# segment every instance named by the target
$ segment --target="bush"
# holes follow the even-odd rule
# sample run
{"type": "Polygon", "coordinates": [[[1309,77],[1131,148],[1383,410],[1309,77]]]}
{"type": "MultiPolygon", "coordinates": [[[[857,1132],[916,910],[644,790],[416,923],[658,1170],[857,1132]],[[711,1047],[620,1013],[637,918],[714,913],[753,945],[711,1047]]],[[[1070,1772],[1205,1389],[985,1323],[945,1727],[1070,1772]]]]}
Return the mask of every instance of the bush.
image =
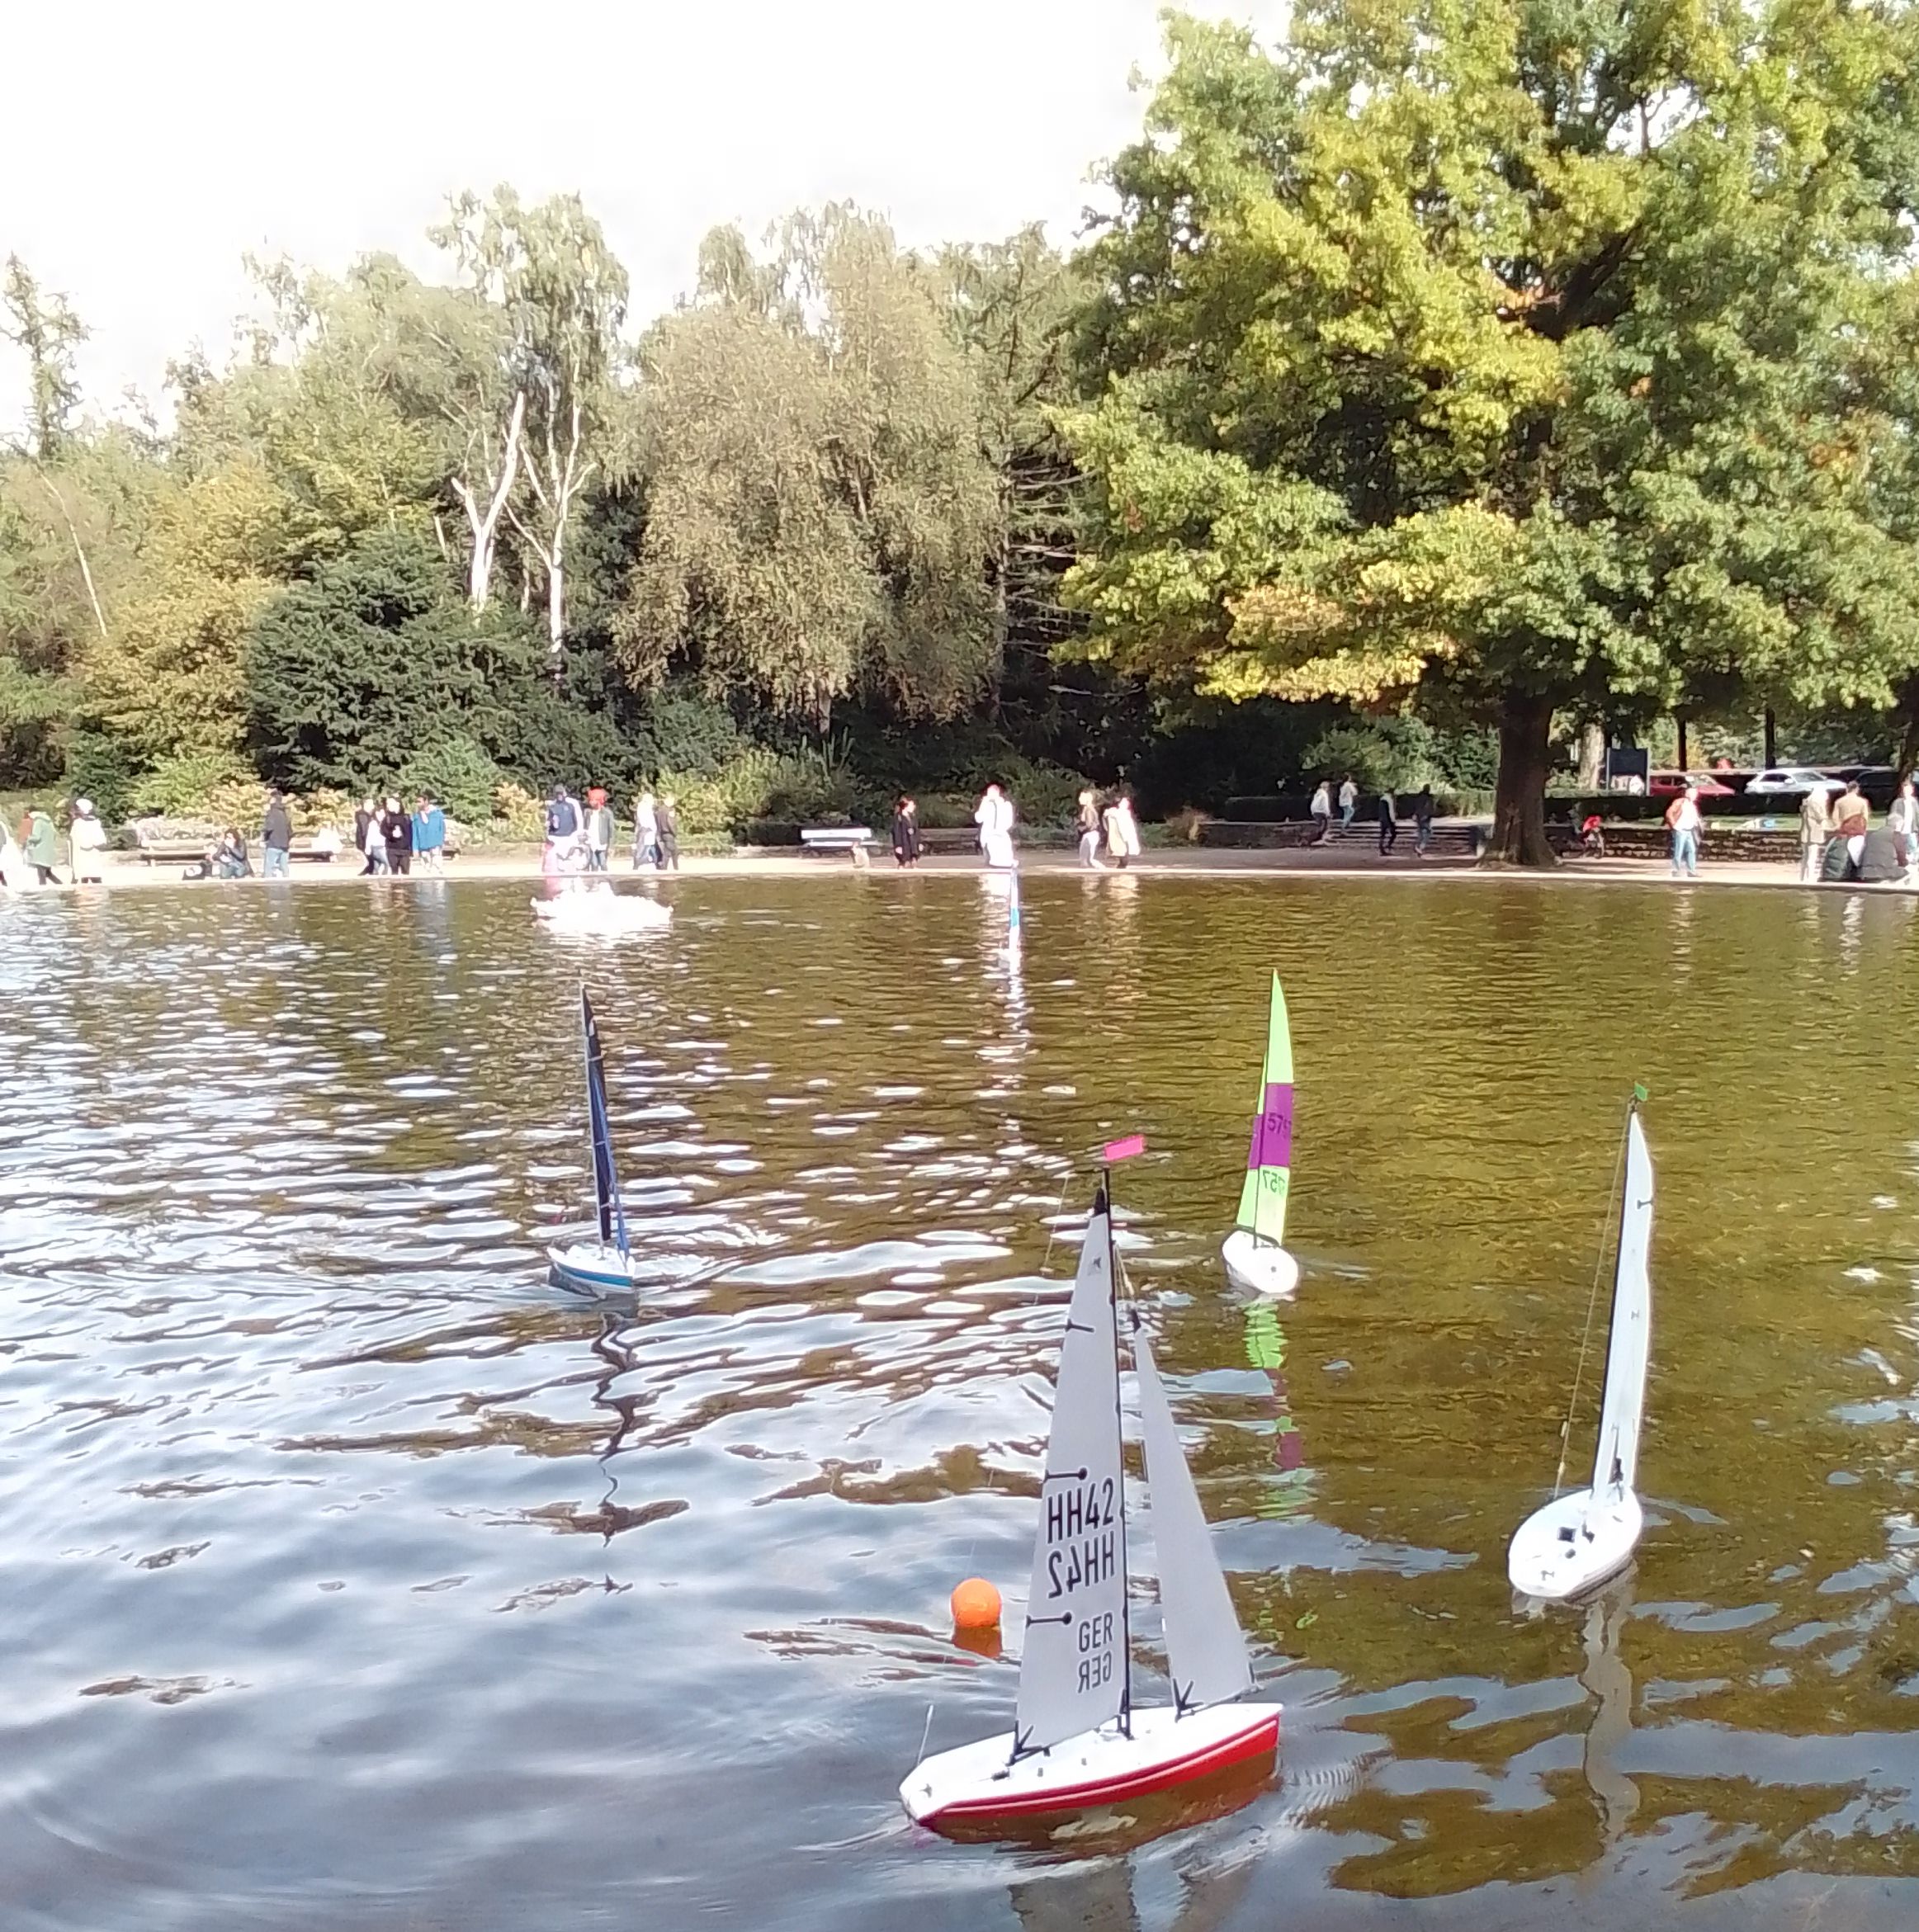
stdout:
{"type": "Polygon", "coordinates": [[[723,833],[740,837],[755,820],[782,820],[805,824],[848,821],[854,807],[853,788],[847,769],[826,751],[783,753],[754,746],[738,753],[718,771],[707,774],[661,772],[655,787],[662,794],[674,792],[680,829],[690,835],[723,833]]]}
{"type": "Polygon", "coordinates": [[[164,759],[133,783],[125,802],[134,814],[173,819],[189,819],[253,830],[264,808],[265,786],[239,759],[224,753],[187,753],[164,759]]]}
{"type": "Polygon", "coordinates": [[[513,841],[541,842],[545,836],[545,809],[541,800],[517,783],[508,782],[497,786],[489,813],[479,815],[491,820],[487,829],[489,834],[513,841]]]}
{"type": "Polygon", "coordinates": [[[76,729],[68,738],[65,747],[63,788],[69,796],[86,796],[94,803],[97,815],[106,824],[116,823],[128,815],[139,773],[137,763],[123,741],[102,733],[76,729]]]}
{"type": "Polygon", "coordinates": [[[725,707],[697,693],[669,686],[654,695],[636,735],[641,768],[645,772],[674,772],[685,779],[713,775],[739,756],[746,744],[732,716],[725,707]]]}
{"type": "Polygon", "coordinates": [[[401,772],[402,792],[409,801],[420,792],[428,793],[449,812],[463,820],[476,824],[494,815],[495,797],[505,776],[485,749],[469,737],[456,735],[444,739],[407,761],[401,772]]]}
{"type": "Polygon", "coordinates": [[[1435,781],[1435,734],[1423,720],[1410,717],[1386,717],[1335,726],[1325,732],[1307,749],[1302,765],[1304,777],[1337,781],[1349,771],[1364,792],[1372,796],[1388,788],[1396,793],[1413,791],[1435,781]]]}

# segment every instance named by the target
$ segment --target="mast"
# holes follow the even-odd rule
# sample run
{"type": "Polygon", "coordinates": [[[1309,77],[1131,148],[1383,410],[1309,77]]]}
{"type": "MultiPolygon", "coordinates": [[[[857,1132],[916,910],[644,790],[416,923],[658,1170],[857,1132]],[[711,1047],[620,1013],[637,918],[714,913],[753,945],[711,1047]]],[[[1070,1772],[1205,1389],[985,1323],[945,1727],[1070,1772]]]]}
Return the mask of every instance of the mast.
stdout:
{"type": "MultiPolygon", "coordinates": [[[[1131,1738],[1131,1660],[1129,1568],[1124,1501],[1124,1472],[1122,1462],[1122,1501],[1119,1514],[1120,1637],[1121,1705],[1118,1721],[1124,1734],[1131,1738]]],[[[1117,1251],[1113,1238],[1110,1207],[1111,1167],[1102,1166],[1100,1194],[1107,1201],[1106,1240],[1108,1273],[1113,1300],[1114,1340],[1113,1389],[1116,1433],[1123,1437],[1123,1424],[1118,1356],[1118,1297],[1120,1277],[1117,1251]]]]}
{"type": "Polygon", "coordinates": [[[601,1046],[588,991],[583,981],[580,990],[583,1033],[588,1102],[590,1152],[593,1174],[599,1237],[603,1245],[616,1245],[623,1258],[629,1253],[629,1239],[620,1195],[612,1147],[601,1046]]]}
{"type": "Polygon", "coordinates": [[[1628,1113],[1627,1150],[1616,1249],[1614,1287],[1609,1316],[1606,1363],[1591,1486],[1595,1493],[1608,1489],[1628,1492],[1634,1487],[1649,1355],[1651,1300],[1648,1257],[1655,1188],[1652,1162],[1635,1101],[1628,1113]]]}
{"type": "Polygon", "coordinates": [[[1258,1108],[1255,1115],[1236,1223],[1261,1244],[1282,1245],[1289,1190],[1293,1103],[1293,1065],[1288,1012],[1277,971],[1272,975],[1268,1037],[1258,1108]]]}

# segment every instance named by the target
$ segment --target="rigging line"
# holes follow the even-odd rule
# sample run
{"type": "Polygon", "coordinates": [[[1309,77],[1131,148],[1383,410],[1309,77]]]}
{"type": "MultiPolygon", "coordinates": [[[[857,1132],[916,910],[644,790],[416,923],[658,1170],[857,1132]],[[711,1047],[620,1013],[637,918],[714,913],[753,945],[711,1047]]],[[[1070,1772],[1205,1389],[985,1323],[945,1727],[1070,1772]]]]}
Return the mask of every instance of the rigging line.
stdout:
{"type": "MultiPolygon", "coordinates": [[[[1066,1195],[1073,1179],[1075,1169],[1070,1156],[1063,1170],[1061,1185],[1054,1214],[1048,1220],[1048,1238],[1038,1273],[1039,1277],[1043,1278],[1056,1241],[1059,1219],[1063,1213],[1066,1195]]],[[[1029,1308],[1037,1304],[1040,1289],[1037,1287],[1028,1302],[1029,1308]]]]}
{"type": "Polygon", "coordinates": [[[1628,1103],[1628,1127],[1623,1129],[1605,1216],[1602,1222],[1595,1273],[1567,1418],[1562,1428],[1560,1451],[1552,1495],[1555,1501],[1562,1492],[1572,1428],[1580,1394],[1600,1286],[1602,1279],[1605,1251],[1605,1229],[1612,1222],[1623,1183],[1632,1105],[1628,1103]]]}

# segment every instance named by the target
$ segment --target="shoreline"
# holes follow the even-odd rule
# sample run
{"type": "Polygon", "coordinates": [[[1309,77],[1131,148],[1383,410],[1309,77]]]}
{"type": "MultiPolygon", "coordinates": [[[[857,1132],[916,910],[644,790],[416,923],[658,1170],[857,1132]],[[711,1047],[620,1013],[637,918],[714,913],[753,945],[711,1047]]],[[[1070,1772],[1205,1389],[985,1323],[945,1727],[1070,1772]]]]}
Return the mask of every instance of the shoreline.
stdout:
{"type": "MultiPolygon", "coordinates": [[[[1909,893],[1914,889],[1901,884],[1836,884],[1800,880],[1797,864],[1787,861],[1704,860],[1697,880],[1674,881],[1664,858],[1573,859],[1549,870],[1487,865],[1462,857],[1335,857],[1307,849],[1271,850],[1195,848],[1149,849],[1125,872],[1110,867],[1096,874],[1082,867],[1071,848],[1032,850],[1021,855],[1022,875],[1114,880],[1145,875],[1161,878],[1323,879],[1397,883],[1425,877],[1551,885],[1746,886],[1821,892],[1909,893]]],[[[229,890],[518,880],[537,890],[545,881],[537,848],[511,848],[470,853],[451,862],[442,875],[415,872],[402,881],[389,875],[364,876],[348,854],[342,862],[296,863],[286,879],[188,880],[177,863],[149,865],[127,855],[109,855],[102,883],[0,890],[0,899],[22,900],[47,894],[75,897],[83,892],[168,890],[229,890]]],[[[746,847],[728,853],[684,856],[678,876],[801,877],[887,876],[897,874],[888,854],[862,869],[841,858],[746,847]]],[[[964,876],[987,872],[976,854],[930,854],[915,870],[917,873],[964,876]]],[[[675,874],[617,869],[603,876],[616,886],[671,878],[675,874]]]]}

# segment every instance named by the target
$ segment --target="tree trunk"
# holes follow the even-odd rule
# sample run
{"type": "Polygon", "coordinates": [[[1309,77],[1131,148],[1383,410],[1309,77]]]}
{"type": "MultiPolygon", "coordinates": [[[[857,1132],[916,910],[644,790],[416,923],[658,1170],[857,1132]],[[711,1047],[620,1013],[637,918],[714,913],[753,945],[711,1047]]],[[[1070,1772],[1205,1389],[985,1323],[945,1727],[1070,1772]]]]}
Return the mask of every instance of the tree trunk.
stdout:
{"type": "Polygon", "coordinates": [[[1584,793],[1597,792],[1602,787],[1606,741],[1605,731],[1598,723],[1589,722],[1581,727],[1577,777],[1578,788],[1584,793]]]}
{"type": "Polygon", "coordinates": [[[1557,862],[1545,834],[1544,796],[1549,763],[1549,736],[1553,708],[1551,700],[1541,695],[1515,691],[1506,693],[1500,720],[1500,747],[1493,834],[1484,857],[1489,861],[1547,867],[1557,862]]]}
{"type": "Polygon", "coordinates": [[[1765,709],[1763,716],[1764,762],[1768,768],[1775,767],[1778,763],[1776,740],[1776,723],[1774,711],[1769,706],[1765,709]]]}
{"type": "Polygon", "coordinates": [[[550,654],[555,674],[557,678],[562,659],[565,621],[565,585],[563,555],[560,536],[556,531],[553,551],[547,560],[547,595],[550,654]]]}

